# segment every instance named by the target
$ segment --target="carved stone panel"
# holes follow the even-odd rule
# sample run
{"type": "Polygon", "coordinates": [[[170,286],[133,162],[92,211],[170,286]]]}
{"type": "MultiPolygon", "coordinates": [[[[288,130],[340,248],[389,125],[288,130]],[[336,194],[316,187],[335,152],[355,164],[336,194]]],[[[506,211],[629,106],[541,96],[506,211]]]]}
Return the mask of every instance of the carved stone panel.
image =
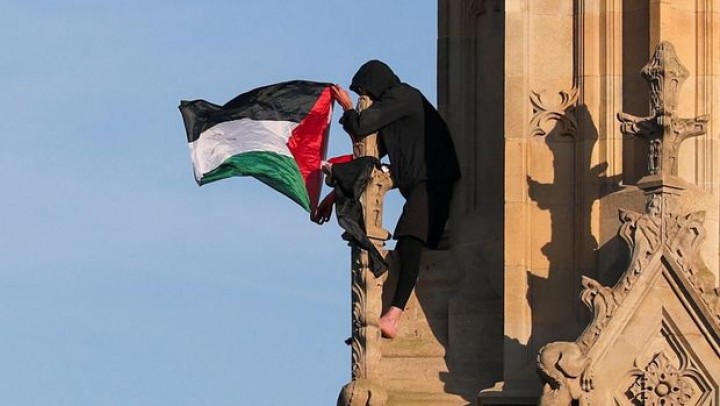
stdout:
{"type": "Polygon", "coordinates": [[[696,350],[691,347],[669,315],[665,314],[658,333],[635,359],[633,363],[634,367],[626,376],[618,388],[615,398],[617,404],[637,405],[642,404],[675,405],[697,405],[718,404],[712,399],[717,397],[717,384],[714,378],[710,376],[696,350]]]}

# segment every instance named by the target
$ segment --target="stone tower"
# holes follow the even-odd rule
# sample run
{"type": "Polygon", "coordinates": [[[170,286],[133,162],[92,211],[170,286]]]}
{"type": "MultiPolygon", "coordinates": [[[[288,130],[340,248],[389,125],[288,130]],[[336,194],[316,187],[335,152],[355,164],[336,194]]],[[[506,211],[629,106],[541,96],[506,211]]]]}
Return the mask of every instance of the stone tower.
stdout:
{"type": "MultiPolygon", "coordinates": [[[[382,303],[382,282],[363,276],[361,254],[355,255],[353,345],[353,378],[340,395],[340,404],[367,405],[568,404],[573,401],[583,404],[649,404],[662,398],[668,404],[719,404],[717,304],[720,228],[720,113],[712,108],[720,103],[720,0],[439,0],[438,104],[453,133],[464,173],[454,200],[446,251],[426,251],[417,288],[396,341],[380,340],[376,323],[382,303]],[[624,368],[613,381],[612,364],[624,368]],[[653,77],[672,77],[659,86],[653,77]]],[[[385,234],[375,228],[375,240],[380,247],[385,234]]],[[[380,194],[386,186],[379,181],[375,190],[380,194]]]]}

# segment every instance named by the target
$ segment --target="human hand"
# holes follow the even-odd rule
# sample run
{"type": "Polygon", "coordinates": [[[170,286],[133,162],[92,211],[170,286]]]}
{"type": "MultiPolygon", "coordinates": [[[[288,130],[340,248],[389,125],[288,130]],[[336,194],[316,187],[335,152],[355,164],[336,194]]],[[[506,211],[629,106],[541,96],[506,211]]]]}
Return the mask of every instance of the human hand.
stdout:
{"type": "Polygon", "coordinates": [[[332,177],[332,163],[327,161],[321,161],[321,170],[326,176],[331,177],[332,177]]]}
{"type": "Polygon", "coordinates": [[[320,225],[321,225],[328,221],[332,214],[333,209],[333,205],[335,201],[335,196],[334,192],[331,192],[322,200],[315,210],[314,209],[310,216],[311,220],[312,221],[320,225]]]}
{"type": "Polygon", "coordinates": [[[353,103],[351,97],[347,91],[338,85],[331,86],[331,90],[333,97],[340,105],[345,111],[353,109],[353,103]]]}

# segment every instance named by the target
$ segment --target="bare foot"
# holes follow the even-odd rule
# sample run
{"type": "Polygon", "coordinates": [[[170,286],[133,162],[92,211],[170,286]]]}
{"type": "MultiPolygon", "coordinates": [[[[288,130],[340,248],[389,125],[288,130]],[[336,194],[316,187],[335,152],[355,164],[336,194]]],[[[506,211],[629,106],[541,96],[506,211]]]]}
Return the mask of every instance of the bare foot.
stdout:
{"type": "Polygon", "coordinates": [[[384,315],[382,315],[379,321],[379,326],[383,337],[388,338],[393,338],[396,336],[400,317],[404,310],[399,308],[392,305],[384,315]]]}

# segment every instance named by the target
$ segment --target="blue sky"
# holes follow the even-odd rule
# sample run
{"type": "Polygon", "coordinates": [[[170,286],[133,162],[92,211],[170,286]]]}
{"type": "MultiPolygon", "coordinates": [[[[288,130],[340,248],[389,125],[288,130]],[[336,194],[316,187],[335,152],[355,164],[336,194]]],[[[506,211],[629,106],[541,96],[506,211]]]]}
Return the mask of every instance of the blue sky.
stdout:
{"type": "MultiPolygon", "coordinates": [[[[293,79],[327,80],[347,86],[353,73],[366,60],[379,57],[393,67],[402,79],[436,100],[436,3],[430,0],[304,1],[180,1],[0,0],[0,137],[0,160],[5,186],[0,198],[0,405],[333,405],[341,386],[348,381],[350,352],[342,341],[349,336],[349,252],[334,221],[317,227],[299,206],[251,178],[235,178],[198,188],[194,181],[178,104],[180,99],[202,98],[219,104],[257,86],[293,79]]],[[[337,122],[337,110],[331,134],[330,155],[346,154],[351,146],[337,122]]],[[[390,197],[390,228],[399,210],[400,198],[390,197]]]]}

